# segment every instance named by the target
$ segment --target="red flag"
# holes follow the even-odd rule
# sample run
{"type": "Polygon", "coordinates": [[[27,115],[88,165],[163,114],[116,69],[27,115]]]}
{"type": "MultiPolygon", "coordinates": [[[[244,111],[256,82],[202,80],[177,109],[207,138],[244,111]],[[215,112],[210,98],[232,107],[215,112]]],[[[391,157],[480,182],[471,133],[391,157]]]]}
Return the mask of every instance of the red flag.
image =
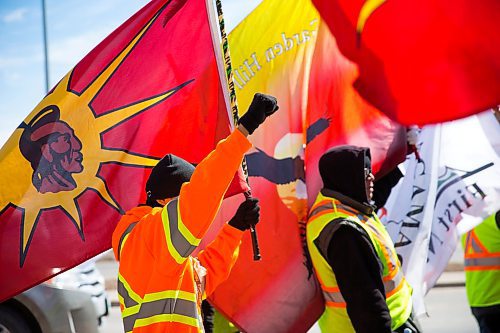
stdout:
{"type": "Polygon", "coordinates": [[[313,0],[322,17],[326,21],[337,41],[341,52],[358,65],[359,75],[353,84],[361,96],[392,118],[403,124],[427,124],[462,118],[500,104],[500,35],[497,30],[500,19],[500,2],[496,0],[472,1],[461,0],[452,2],[441,0],[408,1],[398,0],[385,1],[341,0],[313,0]]]}
{"type": "Polygon", "coordinates": [[[213,149],[218,141],[231,132],[228,111],[221,82],[226,81],[215,60],[220,54],[218,41],[214,42],[205,0],[177,1],[153,0],[105,39],[82,60],[47,95],[12,135],[0,152],[0,179],[2,191],[0,195],[0,263],[4,274],[0,274],[0,300],[9,297],[110,248],[112,232],[122,212],[144,201],[144,185],[151,168],[165,153],[174,153],[196,164],[213,149]]]}
{"type": "MultiPolygon", "coordinates": [[[[252,195],[260,199],[262,221],[257,225],[262,261],[253,262],[250,233],[245,233],[237,262],[228,280],[219,286],[210,299],[221,312],[245,332],[251,333],[272,332],[306,332],[322,313],[324,304],[319,286],[308,270],[311,266],[306,259],[303,239],[309,201],[313,201],[322,183],[317,171],[317,162],[322,153],[333,146],[348,143],[371,147],[376,171],[390,169],[404,159],[405,145],[402,128],[363,100],[351,85],[356,73],[355,65],[339,53],[334,39],[309,0],[286,1],[266,0],[229,35],[237,96],[241,110],[246,110],[256,90],[277,96],[280,110],[266,121],[250,138],[256,149],[246,154],[252,195]]],[[[232,217],[238,202],[229,208],[226,201],[221,214],[226,221],[232,217]]]]}

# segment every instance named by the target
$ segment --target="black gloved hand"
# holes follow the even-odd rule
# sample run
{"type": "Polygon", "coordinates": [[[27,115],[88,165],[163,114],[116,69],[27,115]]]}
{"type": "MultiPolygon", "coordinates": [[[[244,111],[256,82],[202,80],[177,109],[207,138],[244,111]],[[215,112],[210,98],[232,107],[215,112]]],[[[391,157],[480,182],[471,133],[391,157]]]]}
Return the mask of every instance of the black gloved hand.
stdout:
{"type": "Polygon", "coordinates": [[[279,109],[276,98],[272,96],[259,93],[255,93],[253,100],[249,107],[247,112],[239,119],[239,124],[242,124],[251,135],[259,125],[263,123],[266,118],[275,112],[279,109]]]}
{"type": "Polygon", "coordinates": [[[244,231],[255,225],[259,222],[260,212],[259,200],[255,198],[250,198],[241,203],[235,214],[228,223],[230,225],[242,231],[244,231]]]}

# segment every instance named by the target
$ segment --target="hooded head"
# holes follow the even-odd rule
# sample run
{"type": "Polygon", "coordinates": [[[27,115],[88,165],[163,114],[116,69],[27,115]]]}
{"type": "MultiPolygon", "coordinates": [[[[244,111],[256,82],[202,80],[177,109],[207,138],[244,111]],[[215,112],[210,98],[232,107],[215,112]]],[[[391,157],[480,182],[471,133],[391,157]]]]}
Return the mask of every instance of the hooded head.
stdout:
{"type": "Polygon", "coordinates": [[[369,148],[345,145],[332,148],[321,156],[319,163],[319,170],[325,188],[338,192],[362,203],[369,203],[366,185],[367,171],[371,174],[371,157],[369,148]]]}
{"type": "Polygon", "coordinates": [[[175,197],[179,195],[182,184],[189,181],[194,171],[194,166],[180,157],[170,154],[168,154],[163,157],[153,169],[147,181],[145,191],[146,189],[147,199],[146,204],[152,207],[162,206],[156,201],[159,200],[175,197]]]}

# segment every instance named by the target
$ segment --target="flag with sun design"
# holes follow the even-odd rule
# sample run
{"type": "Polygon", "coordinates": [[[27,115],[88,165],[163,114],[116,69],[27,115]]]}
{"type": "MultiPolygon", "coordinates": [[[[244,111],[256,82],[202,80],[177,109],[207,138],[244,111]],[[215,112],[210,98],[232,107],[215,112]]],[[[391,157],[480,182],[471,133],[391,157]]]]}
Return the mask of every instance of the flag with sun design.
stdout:
{"type": "Polygon", "coordinates": [[[89,53],[55,86],[18,127],[0,151],[0,264],[3,272],[0,276],[0,300],[9,297],[110,248],[112,233],[121,213],[144,201],[144,184],[152,168],[165,153],[174,153],[196,164],[213,149],[218,141],[230,133],[231,127],[227,104],[225,78],[220,68],[218,31],[209,0],[153,0],[117,29],[89,53]]]}

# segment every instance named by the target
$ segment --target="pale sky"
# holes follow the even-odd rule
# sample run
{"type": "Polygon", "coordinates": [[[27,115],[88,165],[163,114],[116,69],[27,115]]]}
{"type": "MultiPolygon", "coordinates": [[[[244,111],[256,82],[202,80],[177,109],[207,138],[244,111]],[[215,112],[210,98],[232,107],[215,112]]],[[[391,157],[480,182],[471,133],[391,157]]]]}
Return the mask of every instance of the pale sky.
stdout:
{"type": "MultiPolygon", "coordinates": [[[[0,0],[0,147],[4,143],[18,125],[32,110],[45,95],[45,83],[41,0],[0,0]]],[[[53,86],[92,49],[111,32],[148,2],[147,0],[88,0],[84,1],[68,0],[63,1],[53,0],[46,0],[49,54],[49,87],[53,86]]],[[[233,28],[259,4],[262,0],[222,0],[227,32],[233,28]]]]}

